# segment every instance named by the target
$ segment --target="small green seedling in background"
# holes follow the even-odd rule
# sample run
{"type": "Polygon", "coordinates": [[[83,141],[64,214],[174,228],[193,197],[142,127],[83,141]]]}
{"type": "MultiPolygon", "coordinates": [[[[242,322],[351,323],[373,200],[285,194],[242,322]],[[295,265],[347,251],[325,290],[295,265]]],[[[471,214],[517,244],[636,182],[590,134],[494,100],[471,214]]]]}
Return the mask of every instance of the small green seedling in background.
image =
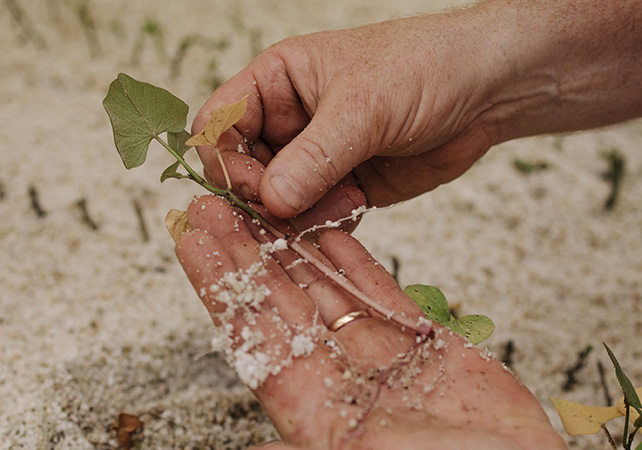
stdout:
{"type": "Polygon", "coordinates": [[[162,61],[166,59],[165,43],[164,38],[164,33],[161,25],[153,19],[147,19],[139,31],[139,35],[133,50],[130,61],[133,66],[139,66],[145,45],[146,40],[149,39],[153,41],[154,46],[158,59],[162,61]]]}
{"type": "Polygon", "coordinates": [[[609,169],[603,173],[603,178],[610,183],[611,189],[604,206],[605,210],[610,211],[615,207],[620,189],[621,184],[625,171],[625,158],[618,150],[614,149],[610,151],[603,153],[603,157],[609,164],[609,169]]]}
{"type": "MultiPolygon", "coordinates": [[[[634,441],[642,425],[642,404],[639,397],[642,392],[642,388],[635,389],[632,383],[622,369],[616,357],[608,346],[604,345],[615,369],[616,377],[624,395],[615,405],[606,407],[589,406],[557,398],[551,399],[561,419],[566,432],[572,436],[598,433],[600,429],[604,431],[612,448],[616,449],[615,443],[606,427],[606,423],[611,420],[625,415],[625,421],[622,439],[622,445],[624,450],[632,450],[634,441]],[[634,428],[629,431],[631,424],[634,428]]],[[[634,450],[642,450],[642,442],[636,446],[634,450]]]]}
{"type": "Polygon", "coordinates": [[[545,162],[530,162],[520,159],[515,159],[513,162],[514,167],[520,172],[528,174],[548,169],[549,165],[545,162]]]}
{"type": "Polygon", "coordinates": [[[427,319],[440,324],[449,328],[454,332],[459,334],[472,344],[478,344],[489,338],[494,331],[495,326],[491,319],[482,315],[467,315],[456,319],[451,312],[446,299],[443,293],[438,288],[431,286],[416,284],[407,286],[404,291],[423,311],[427,319]]]}

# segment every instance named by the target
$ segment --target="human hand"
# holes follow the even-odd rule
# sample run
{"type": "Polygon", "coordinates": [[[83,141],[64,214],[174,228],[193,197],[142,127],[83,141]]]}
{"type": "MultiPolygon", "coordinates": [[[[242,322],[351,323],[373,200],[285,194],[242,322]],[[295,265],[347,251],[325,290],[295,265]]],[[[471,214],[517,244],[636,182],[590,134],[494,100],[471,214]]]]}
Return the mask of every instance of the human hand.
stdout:
{"type": "MultiPolygon", "coordinates": [[[[346,216],[365,201],[359,187],[372,205],[383,206],[418,195],[455,178],[468,169],[495,141],[478,119],[485,86],[484,73],[472,70],[474,48],[471,34],[462,39],[462,22],[451,15],[436,15],[388,22],[351,30],[327,32],[288,39],[267,49],[247,67],[215,91],[194,120],[193,132],[200,132],[215,109],[249,94],[247,113],[231,132],[225,134],[219,143],[236,191],[252,201],[260,201],[277,217],[293,217],[317,202],[316,210],[298,217],[301,228],[346,216]],[[344,185],[331,190],[337,183],[344,185]]],[[[200,153],[207,175],[220,185],[224,182],[216,156],[202,149],[200,153]]]]}
{"type": "MultiPolygon", "coordinates": [[[[217,341],[242,379],[249,385],[274,423],[284,442],[282,448],[329,449],[333,448],[404,449],[556,449],[566,448],[560,436],[553,430],[544,412],[529,391],[492,357],[467,344],[461,337],[434,323],[431,334],[421,338],[378,315],[355,320],[333,332],[328,329],[337,318],[365,308],[289,250],[281,247],[271,248],[260,228],[231,209],[224,201],[211,195],[197,198],[188,208],[188,221],[192,228],[178,239],[176,250],[179,261],[212,317],[218,333],[217,341]]],[[[319,249],[303,241],[320,258],[337,269],[366,294],[409,316],[421,316],[420,310],[400,289],[393,279],[355,239],[334,229],[319,236],[319,249]]]]}
{"type": "MultiPolygon", "coordinates": [[[[223,150],[245,149],[246,155],[227,153],[237,191],[254,201],[260,201],[277,217],[293,217],[317,203],[313,209],[297,217],[299,229],[351,214],[350,209],[364,203],[359,187],[371,205],[387,205],[424,193],[461,175],[494,144],[523,136],[586,129],[622,121],[642,114],[641,28],[634,25],[642,19],[638,1],[605,2],[601,0],[540,1],[524,0],[487,0],[461,11],[402,19],[349,30],[326,32],[288,39],[270,47],[211,96],[194,121],[193,130],[199,133],[215,108],[250,94],[248,115],[220,142],[223,150]],[[339,181],[347,186],[333,188],[339,181]]],[[[214,180],[222,181],[215,156],[201,151],[205,167],[214,180]]]]}

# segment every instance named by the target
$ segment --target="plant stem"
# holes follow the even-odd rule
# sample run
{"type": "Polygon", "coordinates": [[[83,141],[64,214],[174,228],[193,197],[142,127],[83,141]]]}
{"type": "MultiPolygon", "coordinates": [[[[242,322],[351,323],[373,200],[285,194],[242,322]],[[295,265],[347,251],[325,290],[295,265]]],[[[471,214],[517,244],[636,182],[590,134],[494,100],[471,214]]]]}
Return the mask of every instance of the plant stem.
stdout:
{"type": "Polygon", "coordinates": [[[605,434],[610,445],[613,450],[617,450],[616,444],[615,443],[611,435],[605,425],[603,424],[601,427],[605,434]]]}
{"type": "MultiPolygon", "coordinates": [[[[203,186],[203,183],[206,183],[204,179],[197,173],[191,167],[179,153],[157,135],[154,135],[154,139],[159,143],[176,158],[177,161],[185,168],[189,175],[194,181],[203,186]]],[[[209,190],[214,193],[218,195],[223,195],[224,190],[213,187],[217,192],[209,190]]]]}
{"type": "Polygon", "coordinates": [[[428,323],[419,323],[418,319],[398,314],[372,299],[348,280],[322,262],[301,245],[297,238],[288,237],[274,226],[250,206],[236,196],[231,189],[221,189],[211,185],[202,177],[196,173],[180,154],[168,144],[157,136],[153,137],[176,158],[179,163],[184,167],[191,179],[213,194],[223,197],[233,206],[248,214],[251,218],[257,221],[271,234],[277,239],[286,239],[291,249],[311,264],[323,274],[334,282],[348,293],[352,295],[365,305],[374,311],[404,327],[422,336],[429,336],[433,327],[428,323]]]}
{"type": "Polygon", "coordinates": [[[355,297],[362,303],[383,316],[401,326],[409,329],[422,336],[429,336],[432,330],[432,326],[427,323],[423,324],[418,321],[419,317],[414,318],[399,314],[375,301],[348,280],[329,267],[309,252],[296,240],[296,239],[289,242],[290,248],[310,263],[322,273],[333,281],[347,292],[355,297]]]}
{"type": "Polygon", "coordinates": [[[628,442],[628,448],[631,449],[636,435],[640,429],[640,426],[636,426],[633,430],[629,435],[628,442]]]}
{"type": "Polygon", "coordinates": [[[630,443],[628,443],[628,438],[627,440],[629,423],[630,413],[630,405],[625,397],[624,401],[625,403],[625,409],[626,413],[625,416],[625,422],[622,441],[623,445],[626,450],[630,450],[630,443]]]}
{"type": "Polygon", "coordinates": [[[170,152],[185,169],[191,179],[213,194],[223,197],[233,206],[238,208],[249,215],[253,219],[257,220],[266,228],[270,230],[276,229],[263,217],[256,211],[236,196],[231,190],[231,185],[229,185],[229,179],[226,173],[226,178],[228,181],[228,189],[224,189],[218,188],[210,184],[194,170],[180,154],[167,143],[158,136],[154,136],[155,140],[161,144],[166,150],[170,152]]]}

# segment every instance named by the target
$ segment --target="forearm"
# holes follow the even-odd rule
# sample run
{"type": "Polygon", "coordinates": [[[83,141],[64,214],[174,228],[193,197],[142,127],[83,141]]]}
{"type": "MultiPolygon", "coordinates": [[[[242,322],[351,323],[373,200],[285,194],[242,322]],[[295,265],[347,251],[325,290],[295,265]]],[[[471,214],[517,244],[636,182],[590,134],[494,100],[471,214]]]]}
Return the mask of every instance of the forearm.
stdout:
{"type": "Polygon", "coordinates": [[[593,128],[626,120],[642,115],[642,0],[488,0],[475,8],[482,25],[487,31],[483,55],[490,55],[487,62],[493,76],[483,120],[499,142],[522,136],[593,128]]]}

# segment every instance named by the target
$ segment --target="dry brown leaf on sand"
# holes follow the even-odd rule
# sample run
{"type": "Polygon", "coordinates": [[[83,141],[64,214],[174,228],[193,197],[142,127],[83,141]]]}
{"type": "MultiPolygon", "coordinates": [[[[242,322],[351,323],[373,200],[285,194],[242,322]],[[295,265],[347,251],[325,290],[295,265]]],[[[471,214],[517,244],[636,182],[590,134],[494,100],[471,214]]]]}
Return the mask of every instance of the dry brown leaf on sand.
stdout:
{"type": "Polygon", "coordinates": [[[117,433],[117,438],[119,445],[119,447],[125,450],[129,450],[134,447],[134,442],[132,436],[132,434],[143,427],[144,423],[137,416],[125,413],[119,414],[117,423],[114,427],[117,433]]]}

